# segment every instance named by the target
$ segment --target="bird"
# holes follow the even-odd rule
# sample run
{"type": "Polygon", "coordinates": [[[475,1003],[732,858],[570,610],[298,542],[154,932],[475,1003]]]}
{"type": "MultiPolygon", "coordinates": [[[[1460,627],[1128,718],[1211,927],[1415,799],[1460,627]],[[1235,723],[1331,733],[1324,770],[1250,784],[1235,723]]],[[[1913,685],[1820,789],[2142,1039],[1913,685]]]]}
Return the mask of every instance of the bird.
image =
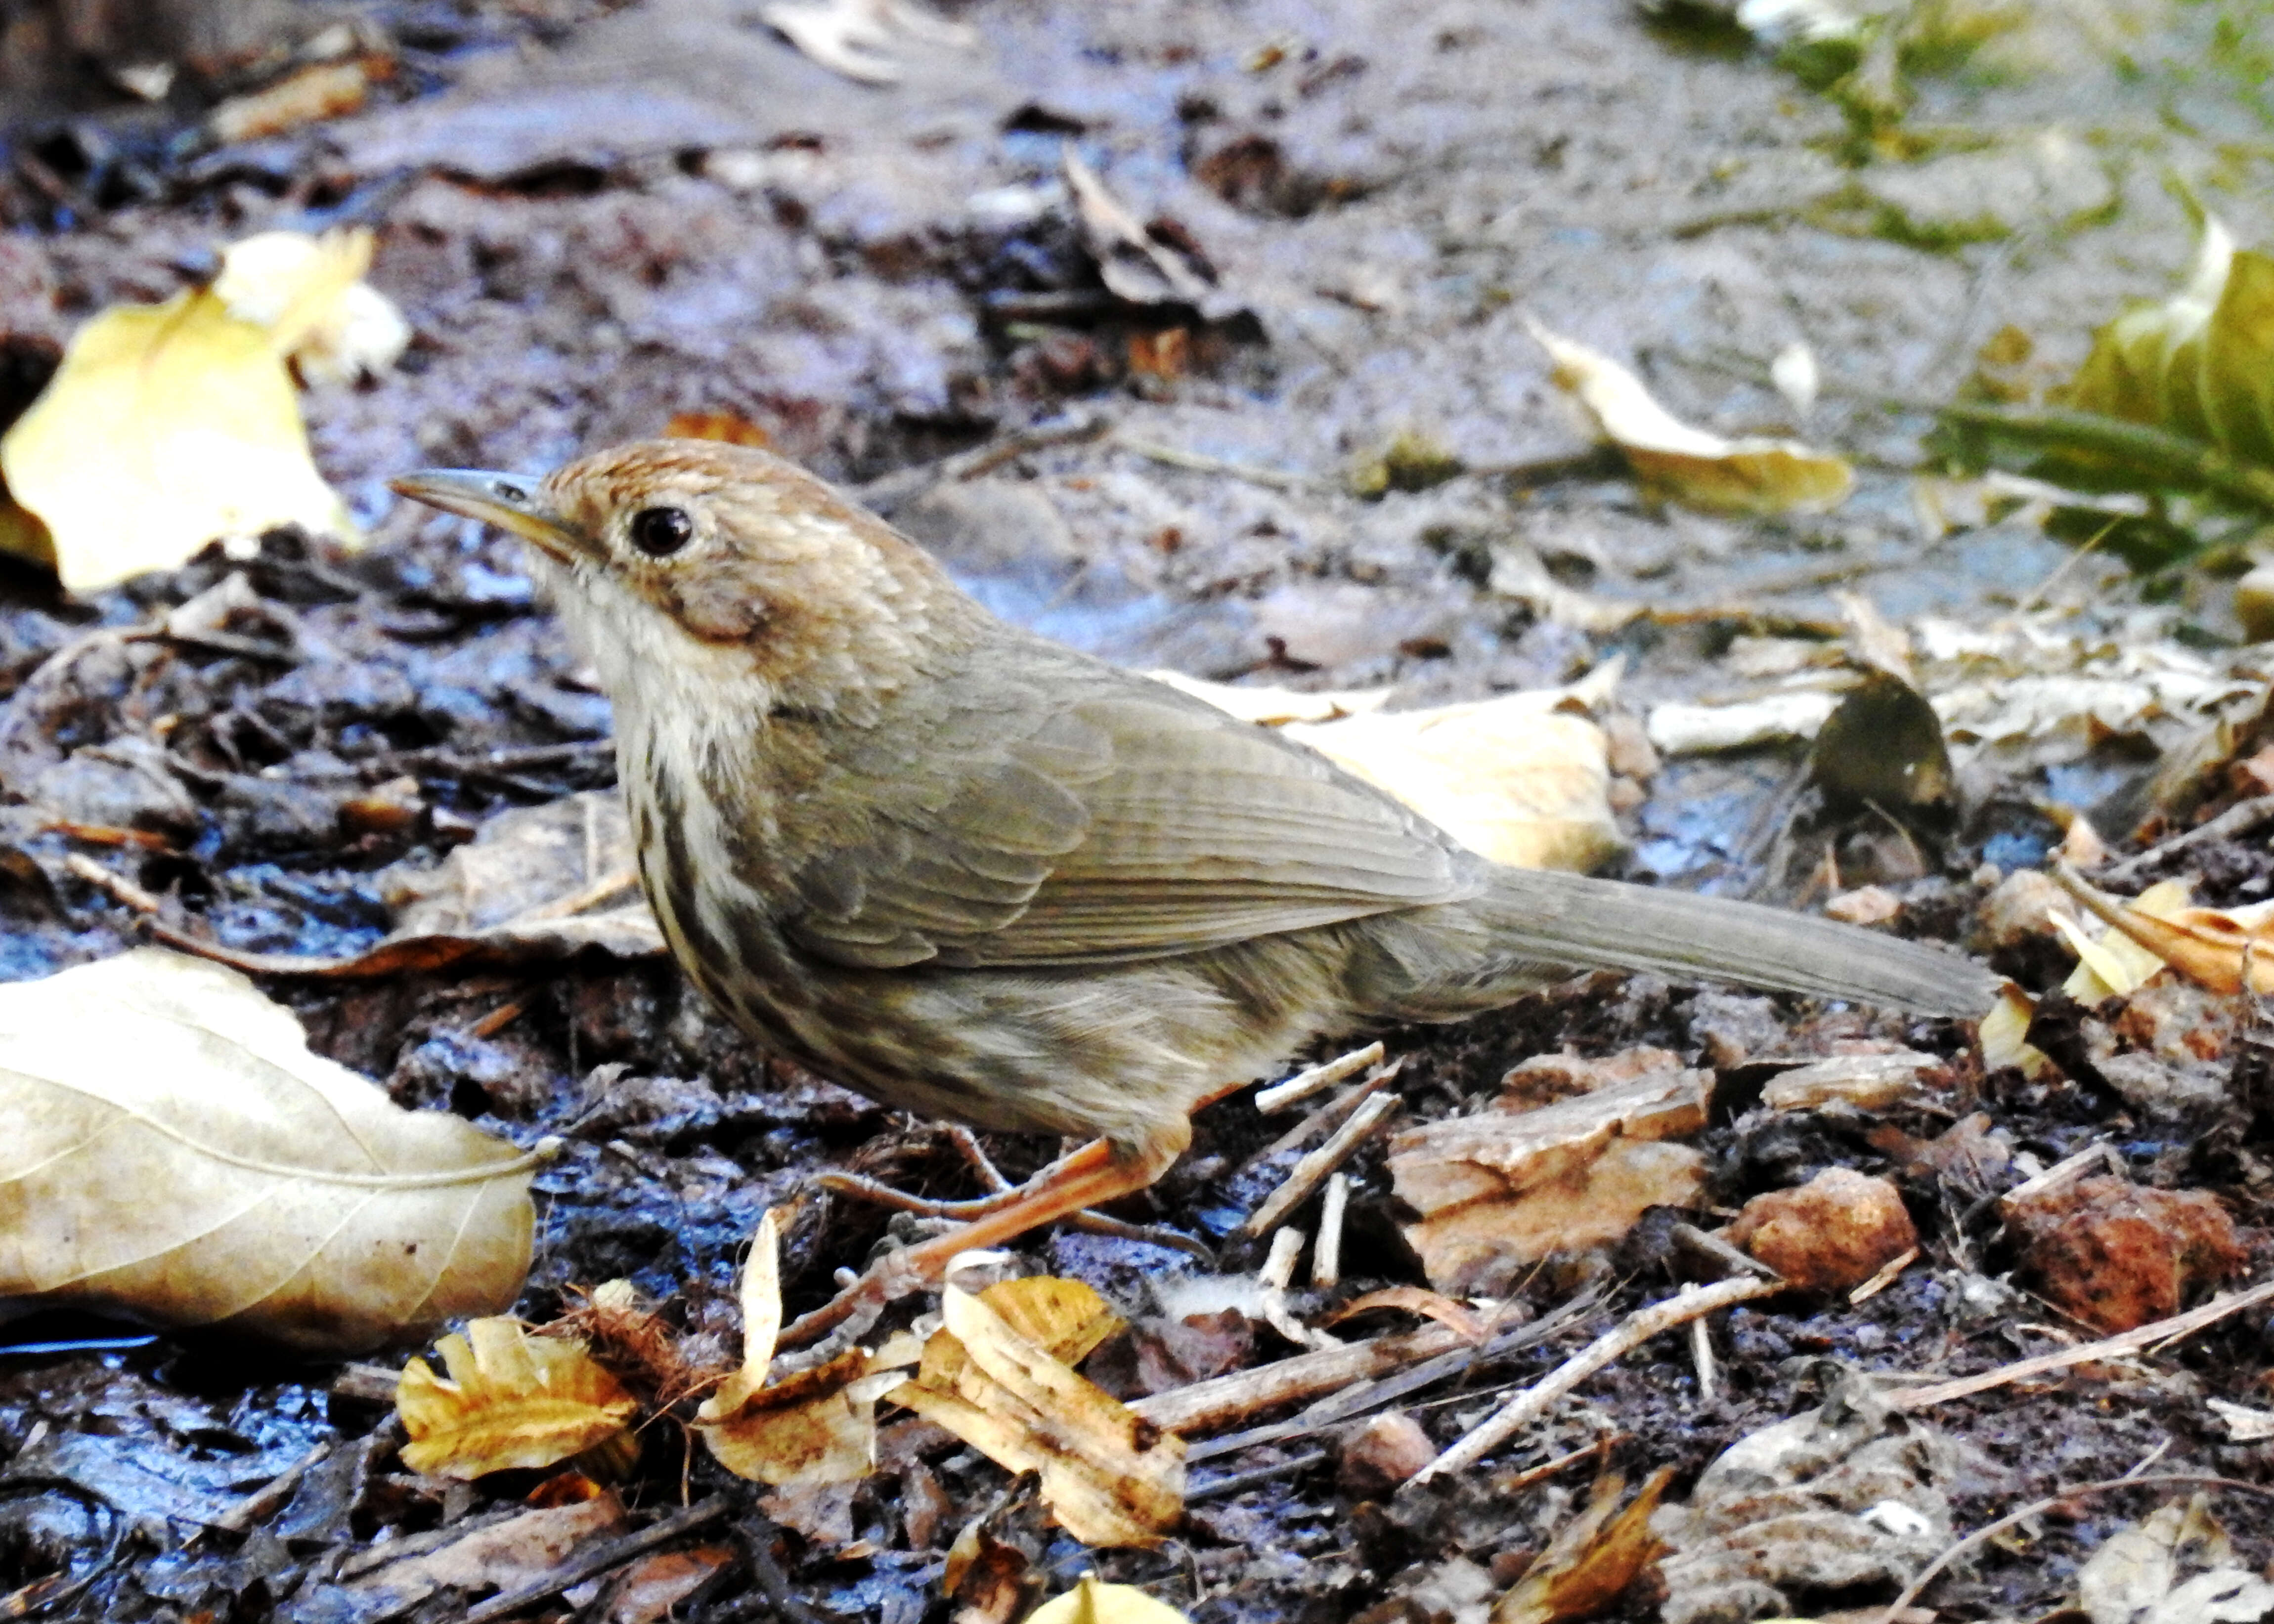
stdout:
{"type": "Polygon", "coordinates": [[[1648,972],[1967,1018],[1986,1013],[1999,983],[1965,956],[1783,909],[1601,878],[1498,865],[1300,742],[996,617],[957,585],[928,552],[812,474],[762,448],[666,438],[601,449],[543,476],[432,469],[392,480],[398,493],[522,537],[614,708],[618,765],[645,892],[672,952],[696,986],[756,1043],[891,1107],[975,1129],[1069,1136],[1086,1142],[1014,1191],[961,1205],[963,1227],[892,1252],[785,1335],[810,1337],[942,1276],[950,1259],[1148,1186],[1191,1143],[1191,1114],[1329,1035],[1476,1015],[1587,970],[1648,972]]]}

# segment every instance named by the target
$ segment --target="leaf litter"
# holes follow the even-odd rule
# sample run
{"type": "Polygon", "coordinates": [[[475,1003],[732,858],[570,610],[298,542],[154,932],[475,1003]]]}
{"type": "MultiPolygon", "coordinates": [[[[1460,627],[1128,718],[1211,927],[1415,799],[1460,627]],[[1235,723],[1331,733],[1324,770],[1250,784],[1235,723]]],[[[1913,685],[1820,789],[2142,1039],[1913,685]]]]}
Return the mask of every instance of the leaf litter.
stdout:
{"type": "MultiPolygon", "coordinates": [[[[836,1206],[796,1199],[816,1169],[874,1138],[879,1170],[956,1180],[963,1164],[935,1140],[883,1132],[891,1124],[817,1081],[764,1065],[709,1026],[651,952],[576,951],[573,931],[556,929],[530,946],[503,934],[610,912],[610,898],[594,891],[615,872],[593,861],[583,837],[590,804],[571,798],[605,790],[604,752],[576,753],[606,730],[568,662],[534,635],[526,586],[508,553],[460,536],[388,534],[386,563],[351,560],[327,546],[265,544],[246,563],[255,601],[282,624],[287,607],[301,635],[279,641],[247,611],[213,625],[219,637],[259,637],[269,656],[289,651],[299,667],[215,640],[200,646],[169,633],[94,645],[71,680],[43,684],[10,748],[35,739],[43,765],[66,770],[56,788],[73,788],[72,810],[98,804],[98,788],[119,818],[10,823],[11,883],[54,911],[24,931],[23,952],[50,954],[66,929],[79,932],[79,955],[116,951],[137,929],[125,915],[139,914],[210,945],[309,961],[351,962],[432,903],[431,936],[494,945],[430,959],[411,956],[324,986],[279,969],[267,986],[291,1000],[319,1046],[385,1079],[399,1099],[448,1106],[497,1132],[568,1126],[576,1113],[594,1112],[572,1139],[571,1164],[538,1173],[539,1185],[564,1228],[522,1308],[532,1322],[569,1304],[567,1287],[582,1280],[638,1275],[621,1290],[603,1285],[569,1314],[592,1356],[654,1413],[688,1417],[734,1367],[733,1262],[757,1213],[771,1205],[782,1215],[786,1289],[802,1300],[825,1290],[828,1267],[857,1262],[875,1233],[836,1206]],[[527,891],[501,883],[492,896],[466,840],[478,827],[508,845],[518,806],[534,806],[558,818],[531,852],[552,852],[529,868],[553,877],[527,891]],[[418,874],[436,882],[430,895],[395,889],[418,874]],[[357,671],[360,691],[346,692],[338,673],[357,671]],[[125,899],[138,895],[156,905],[147,911],[125,899]]],[[[1144,1343],[1152,1391],[1126,1386],[1111,1336],[1083,1361],[1085,1378],[1137,1415],[1183,1416],[1188,1447],[1225,1444],[1187,1487],[1178,1555],[1188,1571],[1137,1546],[1096,1553],[1096,1565],[1212,1615],[1305,1599],[1345,1612],[1382,1596],[1463,1598],[1480,1617],[1527,1583],[1544,1548],[1566,1553],[1586,1541],[1563,1536],[1585,1491],[1555,1476],[1595,1454],[1636,1472],[1666,1457],[1675,1467],[1668,1498],[1677,1504],[1700,1492],[1685,1487],[1720,1447],[1812,1403],[1808,1363],[1821,1356],[1898,1372],[2020,1363],[2051,1341],[1995,1276],[2021,1265],[1999,1206],[1977,1207],[2013,1181],[2028,1181],[2072,1154],[2081,1136],[2106,1133],[2127,1147],[2120,1154],[2128,1184],[2145,1187],[2210,1184],[2241,1219],[2246,1244],[2256,1245],[2250,1193],[2255,1138],[2218,1100],[2187,1094],[2173,1083],[2187,1066],[2232,1071],[2246,1103],[2248,1071],[2258,1051],[2246,1005],[2175,999],[2170,974],[2094,1001],[2044,997],[2013,1036],[2042,1063],[2035,1081],[1994,1069],[1962,1033],[1838,1013],[1805,1014],[1729,996],[1644,988],[1568,992],[1459,1035],[1391,1034],[1390,1050],[1405,1064],[1397,1087],[1411,1119],[1423,1124],[1458,1122],[1491,1111],[1496,1086],[1514,1059],[1571,1045],[1591,1062],[1654,1047],[1713,1079],[1706,1119],[1680,1136],[1706,1171],[1703,1193],[1680,1210],[1710,1240],[1713,1223],[1764,1193],[1809,1188],[1828,1164],[1886,1173],[1916,1217],[1925,1255],[1858,1308],[1765,1297],[1707,1319],[1695,1335],[1636,1343],[1564,1393],[1504,1453],[1433,1479],[1435,1486],[1376,1515],[1329,1481],[1342,1440],[1329,1431],[1367,1413],[1353,1379],[1387,1387],[1438,1372],[1395,1401],[1433,1446],[1444,1447],[1482,1419],[1495,1385],[1561,1369],[1570,1347],[1513,1346],[1526,1324],[1555,1325],[1555,1304],[1591,1301],[1578,1288],[1589,1277],[1632,1281],[1612,1312],[1667,1299],[1676,1274],[1736,1267],[1646,1209],[1612,1240],[1553,1250],[1499,1296],[1473,1304],[1419,1294],[1425,1273],[1402,1251],[1385,1146],[1365,1139],[1257,1244],[1257,1255],[1228,1248],[1215,1287],[1227,1306],[1203,1311],[1200,1296],[1153,1294],[1182,1264],[1163,1262],[1139,1242],[1097,1235],[1059,1236],[1021,1265],[1062,1280],[1087,1273],[1144,1343]],[[1342,1309],[1365,1303],[1365,1327],[1393,1327],[1361,1342],[1311,1346],[1311,1338],[1342,1309]],[[1935,1066],[1866,1067],[1838,1046],[1860,1039],[1931,1056],[1935,1066]],[[1323,1253],[1332,1211],[1340,1261],[1329,1284],[1308,1282],[1296,1263],[1307,1248],[1323,1253]],[[1203,1376],[1181,1376],[1161,1356],[1171,1340],[1216,1361],[1203,1376]],[[1880,1153],[1879,1130],[1892,1130],[1906,1149],[1880,1153]],[[1232,1601],[1235,1584],[1281,1602],[1232,1601]],[[1424,1570],[1442,1576],[1437,1590],[1405,1578],[1424,1570]],[[1616,1441],[1618,1427],[1639,1428],[1641,1441],[1616,1441]],[[1995,1134],[1950,1124],[1994,1122],[1995,1134]],[[1241,1442],[1245,1432],[1297,1431],[1241,1442]],[[1403,1331],[1410,1312],[1433,1322],[1403,1331]]],[[[1876,887],[1895,905],[1880,927],[1950,935],[1989,888],[1971,877],[1988,838],[2042,836],[2035,809],[1998,801],[2013,786],[2074,814],[2052,826],[2072,835],[2080,821],[2120,853],[2233,804],[2227,778],[2250,757],[2248,658],[2182,649],[2166,636],[2172,618],[2017,616],[1987,655],[1978,645],[1967,674],[1978,690],[1963,716],[1944,718],[1965,816],[1983,820],[1957,836],[1950,861],[1876,887]],[[2089,773],[2127,752],[2135,763],[2176,765],[2196,752],[2186,793],[2153,802],[2143,822],[2095,793],[2089,773]]],[[[1338,86],[1379,83],[1399,70],[1379,47],[1358,67],[1325,54],[1306,66],[1303,45],[1236,53],[1232,93],[1252,81],[1260,97],[1286,94],[1292,74],[1320,74],[1259,126],[1278,133],[1248,143],[1242,162],[1283,165],[1284,175],[1258,192],[1244,192],[1216,166],[1214,202],[1116,150],[1091,172],[1111,176],[1120,219],[1061,185],[1051,229],[1088,231],[1091,265],[1110,260],[1124,287],[1104,302],[1078,281],[1037,289],[1023,280],[1009,290],[1026,301],[1004,320],[1002,377],[1028,381],[1141,352],[1157,362],[1171,346],[1124,347],[1111,321],[1183,322],[1178,284],[1188,299],[1229,286],[1260,308],[1280,353],[1349,356],[1371,352],[1291,293],[1282,264],[1257,253],[1233,199],[1299,196],[1305,169],[1326,162],[1300,132],[1308,104],[1337,110],[1338,86]],[[1055,327],[1050,299],[1115,312],[1103,328],[1055,327]]],[[[973,1570],[1013,1575],[992,1593],[986,1616],[1011,1617],[1038,1593],[1064,1587],[1080,1559],[1009,1471],[965,1453],[885,1402],[873,1473],[827,1501],[766,1498],[794,1532],[758,1531],[732,1559],[731,1593],[761,1590],[768,1562],[794,1574],[791,1598],[825,1596],[834,1608],[871,1616],[898,1616],[931,1582],[910,1579],[958,1527],[983,1527],[973,1570]]],[[[467,1493],[391,1470],[395,1457],[365,1438],[355,1447],[361,1475],[312,1470],[279,1515],[301,1549],[326,1538],[345,1546],[350,1503],[357,1527],[395,1534],[390,1545],[431,1535],[478,1536],[469,1507],[511,1507],[517,1519],[561,1517],[586,1531],[558,1541],[527,1524],[532,1560],[508,1568],[501,1541],[457,1569],[448,1586],[476,1606],[561,1578],[580,1553],[611,1552],[651,1512],[609,1507],[605,1496],[521,1509],[518,1496],[531,1491],[510,1472],[467,1493]]],[[[1954,1423],[1987,1434],[2007,1456],[2014,1481],[2043,1484],[2056,1420],[2096,1459],[2127,1466],[2146,1446],[2135,1420],[2150,1405],[2192,1402],[2189,1382],[2251,1399],[2226,1341],[2208,1347],[2106,1354],[2016,1380],[2012,1403],[1992,1427],[1961,1413],[1954,1423]]],[[[1330,545],[1301,527],[1315,524],[1296,487],[1271,487],[1275,529],[1230,545],[1173,508],[1147,525],[1140,544],[1233,607],[1243,600],[1208,574],[1233,568],[1361,571],[1389,559],[1394,595],[1405,554],[1382,549],[1364,512],[1330,545]]],[[[1533,617],[1504,641],[1548,665],[1488,686],[1552,688],[1573,673],[1565,655],[1573,634],[1591,642],[1635,626],[1635,636],[1681,644],[1686,622],[1622,610],[1588,619],[1600,606],[1570,583],[1588,568],[1624,569],[1614,549],[1589,562],[1540,541],[1549,526],[1534,527],[1525,543],[1540,569],[1520,592],[1476,605],[1478,615],[1533,617]]],[[[1230,1236],[1284,1184],[1291,1166],[1351,1120],[1358,1103],[1335,1096],[1344,1111],[1303,1141],[1275,1151],[1280,1124],[1247,1121],[1237,1101],[1203,1123],[1193,1171],[1163,1193],[1169,1206],[1141,1216],[1171,1222],[1204,1214],[1211,1235],[1230,1236]]],[[[680,379],[719,374],[686,361],[666,332],[685,271],[664,261],[627,274],[623,288],[591,295],[638,342],[660,346],[680,379]]],[[[576,208],[637,210],[644,183],[621,169],[553,170],[544,186],[599,186],[598,203],[533,197],[497,181],[474,205],[485,228],[551,210],[574,236],[576,208]]],[[[1392,658],[1397,713],[1412,714],[1416,698],[1472,702],[1487,687],[1473,652],[1417,634],[1392,658]]],[[[700,1512],[705,1492],[749,1495],[697,1449],[690,1458],[670,1425],[651,1427],[634,1483],[650,1507],[677,1493],[681,1470],[700,1512]]],[[[1465,418],[1438,437],[1428,480],[1384,477],[1378,514],[1397,516],[1489,475],[1469,438],[1475,425],[1465,418]]],[[[1178,368],[1133,369],[1127,400],[1180,414],[1173,429],[1140,428],[1158,440],[1204,446],[1235,412],[1149,399],[1145,391],[1215,386],[1178,368]]],[[[1280,664],[1255,643],[1239,657],[1189,661],[1220,676],[1246,668],[1280,682],[1380,691],[1386,668],[1339,658],[1321,673],[1280,664]]],[[[736,395],[733,414],[812,459],[834,429],[808,431],[803,422],[844,423],[834,404],[787,410],[736,395]]],[[[2254,876],[2247,847],[2224,838],[2191,848],[2206,906],[2232,910],[2254,876]]],[[[894,408],[861,407],[862,431],[880,437],[863,456],[903,460],[933,422],[880,383],[894,408]]],[[[469,229],[451,214],[451,185],[413,183],[418,225],[390,238],[464,245],[469,229]]],[[[2070,961],[2057,933],[2016,938],[2010,966],[2032,991],[2050,995],[2070,961]]],[[[1076,74],[1014,120],[1018,139],[1091,117],[1081,99],[1096,90],[1076,74]]],[[[1396,306],[1384,287],[1410,298],[1431,278],[1339,274],[1335,284],[1364,301],[1337,320],[1372,322],[1396,306]]],[[[478,257],[501,292],[539,308],[550,296],[523,296],[526,243],[511,230],[492,235],[478,257]]],[[[1697,698],[1696,683],[1640,672],[1639,698],[1614,697],[1596,717],[1618,748],[1619,714],[1697,698]]],[[[320,455],[365,432],[383,396],[314,407],[320,455]]],[[[13,1405],[3,1419],[12,1451],[34,1426],[77,1426],[64,1381],[43,1379],[45,1411],[13,1405]]],[[[1855,445],[1839,413],[1837,381],[1848,356],[1813,331],[1825,360],[1812,434],[1855,445]]],[[[1500,574],[1498,560],[1454,525],[1432,530],[1436,539],[1415,543],[1453,569],[1500,574]]],[[[762,154],[777,180],[762,201],[786,219],[809,204],[789,196],[798,162],[844,164],[843,154],[762,154]]],[[[479,342],[468,343],[424,293],[421,331],[445,340],[418,358],[448,376],[479,342]]],[[[1953,683],[1946,656],[1954,639],[1922,621],[1916,674],[1931,702],[1953,683]]],[[[473,410],[456,427],[431,414],[437,435],[463,434],[467,455],[522,431],[502,427],[515,414],[473,410]]],[[[668,415],[646,402],[637,368],[609,364],[610,388],[621,385],[621,424],[644,429],[668,415]]],[[[582,238],[566,257],[578,276],[606,276],[611,258],[658,222],[634,222],[607,246],[582,238]]],[[[1240,117],[1238,96],[1214,84],[1218,112],[1180,102],[1198,154],[1216,139],[1209,126],[1240,117]]],[[[1352,447],[1396,443],[1395,417],[1376,413],[1340,445],[1309,457],[1309,466],[1333,468],[1352,447]]],[[[541,409],[523,412],[532,462],[549,454],[544,435],[572,440],[590,427],[546,417],[541,409]]],[[[842,215],[816,228],[883,261],[921,238],[866,240],[842,215]]],[[[1484,355],[1496,343],[1492,292],[1463,317],[1463,342],[1484,355]]],[[[538,1473],[539,1497],[590,1494],[584,1466],[538,1473]]],[[[312,1595],[293,1563],[269,1568],[265,1582],[298,1609],[312,1595]]],[[[1733,759],[1708,750],[1684,757],[1663,789],[1669,796],[1685,774],[1726,771],[1733,759]]],[[[2006,1596],[2056,1597],[2014,1576],[2010,1555],[1988,1553],[2006,1596]]],[[[1317,226],[1329,229],[1362,191],[1321,189],[1317,226]]],[[[2010,1503],[2002,1485],[1963,1485],[1955,1497],[1971,1511],[2010,1503]]],[[[56,632],[29,615],[14,617],[34,659],[56,632]]],[[[2049,1536],[2064,1551],[2077,1550],[2106,1530],[2091,1524],[2049,1536]]],[[[1017,244],[1026,267],[1048,266],[1053,250],[1041,235],[1017,244]]],[[[1163,500],[1158,483],[1111,486],[1113,500],[1163,500]]],[[[1643,1584],[1612,1607],[1641,1617],[1650,1607],[1647,1562],[1643,1584]]],[[[192,564],[177,589],[181,596],[213,582],[211,561],[192,564]]],[[[1915,1556],[1888,1560],[1874,1595],[1892,1594],[1904,1563],[1919,1572],[1915,1556]]],[[[1085,480],[1105,470],[1075,461],[1050,465],[1050,477],[1085,480]]],[[[1807,699],[1828,716],[1849,684],[1819,688],[1807,699]]],[[[122,598],[107,598],[102,613],[130,624],[142,612],[122,598]]],[[[1663,861],[1667,840],[1644,829],[1638,853],[1663,861]]],[[[692,181],[710,162],[698,150],[671,172],[692,181]]],[[[260,1534],[241,1553],[249,1565],[275,1560],[260,1534]]],[[[1800,617],[1811,641],[1834,622],[1812,609],[1800,617]]],[[[745,28],[754,49],[788,56],[779,41],[745,28]]],[[[1458,71],[1466,45],[1439,47],[1443,71],[1458,71]]],[[[1874,470],[1860,461],[1856,481],[1864,507],[1873,494],[1874,470]]],[[[751,1355],[760,1394],[785,1383],[751,1355]]],[[[1793,1605],[1821,1611],[1803,1570],[1793,1605]]],[[[1305,485],[1322,501],[1343,500],[1330,477],[1305,485]]],[[[1568,517],[1563,492],[1547,486],[1543,507],[1568,517]]],[[[1724,545],[1714,530],[1683,532],[1704,547],[1724,545]]],[[[1565,1323],[1554,1335],[1586,1335],[1598,1324],[1565,1323]]],[[[353,1417],[345,1377],[332,1402],[353,1417]]],[[[1751,620],[1712,621],[1708,639],[1751,620]]],[[[984,212],[996,218],[1017,199],[994,199],[984,212]]],[[[816,400],[840,387],[826,377],[812,387],[816,400]]],[[[671,411],[722,403],[674,399],[671,411]]],[[[1843,504],[1837,523],[1869,524],[1843,504]]],[[[1763,356],[1788,344],[1788,334],[1772,335],[1763,356]]],[[[1404,187],[1427,184],[1425,162],[1404,187]]],[[[428,386],[397,379],[385,387],[416,390],[428,386]]],[[[1265,462],[1302,465],[1275,450],[1265,462]]],[[[858,334],[862,317],[831,331],[858,334]]]]}

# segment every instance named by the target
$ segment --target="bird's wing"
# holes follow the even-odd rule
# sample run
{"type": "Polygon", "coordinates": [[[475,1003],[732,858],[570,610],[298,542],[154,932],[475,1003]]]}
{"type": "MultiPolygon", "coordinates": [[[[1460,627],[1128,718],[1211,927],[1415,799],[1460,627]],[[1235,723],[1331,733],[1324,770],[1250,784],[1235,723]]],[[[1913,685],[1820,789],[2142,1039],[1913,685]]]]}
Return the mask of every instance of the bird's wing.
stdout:
{"type": "Polygon", "coordinates": [[[922,775],[869,763],[870,812],[858,834],[814,851],[795,874],[800,911],[784,923],[806,951],[847,966],[1072,966],[1163,956],[1477,893],[1481,884],[1448,836],[1311,751],[1158,684],[1115,673],[1119,680],[1054,707],[1038,727],[988,718],[969,716],[927,750],[922,775]]]}

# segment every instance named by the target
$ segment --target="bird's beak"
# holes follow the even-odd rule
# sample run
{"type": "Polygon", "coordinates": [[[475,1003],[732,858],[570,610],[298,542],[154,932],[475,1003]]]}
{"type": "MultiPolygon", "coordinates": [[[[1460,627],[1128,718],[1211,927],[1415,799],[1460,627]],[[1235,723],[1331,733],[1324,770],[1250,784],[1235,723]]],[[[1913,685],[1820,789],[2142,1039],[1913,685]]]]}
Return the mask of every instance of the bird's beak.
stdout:
{"type": "Polygon", "coordinates": [[[591,561],[595,556],[593,545],[560,515],[538,481],[523,476],[468,470],[424,470],[389,480],[390,488],[400,494],[457,515],[489,523],[519,536],[562,562],[591,561]]]}

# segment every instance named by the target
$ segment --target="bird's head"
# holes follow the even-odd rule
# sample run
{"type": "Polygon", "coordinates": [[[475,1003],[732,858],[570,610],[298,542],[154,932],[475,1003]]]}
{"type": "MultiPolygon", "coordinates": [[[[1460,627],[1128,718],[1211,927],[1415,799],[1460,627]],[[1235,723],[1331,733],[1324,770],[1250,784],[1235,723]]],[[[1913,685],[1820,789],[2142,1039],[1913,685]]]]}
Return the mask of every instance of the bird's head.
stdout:
{"type": "Polygon", "coordinates": [[[630,443],[576,461],[541,478],[474,470],[423,470],[390,482],[398,493],[503,528],[531,543],[614,697],[635,698],[659,687],[757,680],[775,703],[836,708],[832,699],[908,678],[930,641],[957,620],[960,596],[922,551],[807,473],[764,451],[711,441],[662,440],[630,443]]]}

